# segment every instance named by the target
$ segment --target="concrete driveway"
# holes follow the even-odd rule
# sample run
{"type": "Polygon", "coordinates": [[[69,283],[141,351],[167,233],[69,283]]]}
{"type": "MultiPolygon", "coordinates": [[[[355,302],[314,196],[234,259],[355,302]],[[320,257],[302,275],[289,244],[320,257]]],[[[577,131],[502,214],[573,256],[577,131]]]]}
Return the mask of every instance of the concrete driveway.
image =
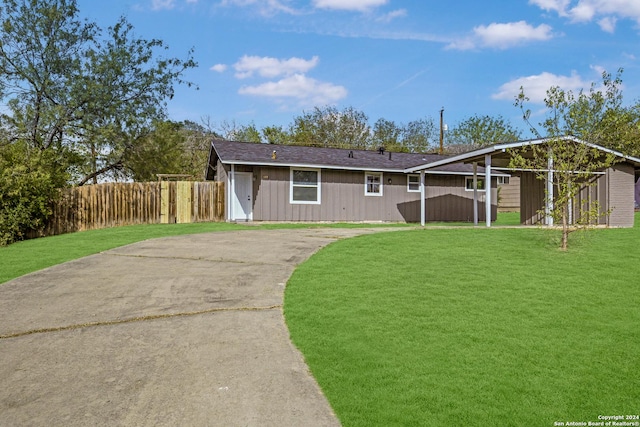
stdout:
{"type": "Polygon", "coordinates": [[[381,229],[308,229],[300,230],[255,230],[203,234],[150,240],[101,253],[24,276],[0,286],[0,426],[159,426],[335,426],[340,425],[299,353],[291,344],[282,311],[284,286],[295,266],[332,241],[381,229]]]}

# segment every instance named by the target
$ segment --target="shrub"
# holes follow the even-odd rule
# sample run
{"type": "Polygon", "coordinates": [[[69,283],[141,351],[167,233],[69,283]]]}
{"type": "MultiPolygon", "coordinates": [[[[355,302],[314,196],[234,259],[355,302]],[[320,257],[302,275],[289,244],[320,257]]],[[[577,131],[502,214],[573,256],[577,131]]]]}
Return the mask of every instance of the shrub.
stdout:
{"type": "Polygon", "coordinates": [[[65,183],[64,174],[59,171],[59,166],[51,154],[35,150],[29,150],[24,144],[14,143],[0,148],[0,245],[6,245],[25,238],[29,232],[41,230],[51,214],[51,202],[59,195],[58,187],[65,183]]]}

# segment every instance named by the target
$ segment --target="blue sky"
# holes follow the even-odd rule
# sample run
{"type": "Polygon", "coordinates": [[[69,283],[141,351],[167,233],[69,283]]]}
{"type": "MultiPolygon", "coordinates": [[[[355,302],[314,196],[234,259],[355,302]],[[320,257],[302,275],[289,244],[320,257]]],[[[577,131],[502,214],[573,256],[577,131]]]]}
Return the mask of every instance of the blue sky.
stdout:
{"type": "Polygon", "coordinates": [[[526,128],[512,102],[523,85],[535,117],[542,109],[545,90],[553,84],[576,91],[601,81],[602,70],[613,73],[623,67],[623,91],[627,104],[640,99],[640,0],[513,0],[495,1],[459,0],[438,1],[367,0],[77,0],[81,15],[106,27],[124,14],[135,27],[137,37],[163,39],[170,48],[169,55],[183,57],[192,46],[199,66],[185,76],[199,86],[199,90],[180,86],[169,104],[170,119],[200,121],[205,117],[215,124],[225,121],[261,126],[290,124],[294,117],[317,106],[331,105],[341,109],[351,106],[366,113],[372,125],[379,117],[402,123],[426,117],[439,121],[439,110],[444,107],[445,122],[451,127],[472,115],[500,115],[522,129],[526,128]]]}

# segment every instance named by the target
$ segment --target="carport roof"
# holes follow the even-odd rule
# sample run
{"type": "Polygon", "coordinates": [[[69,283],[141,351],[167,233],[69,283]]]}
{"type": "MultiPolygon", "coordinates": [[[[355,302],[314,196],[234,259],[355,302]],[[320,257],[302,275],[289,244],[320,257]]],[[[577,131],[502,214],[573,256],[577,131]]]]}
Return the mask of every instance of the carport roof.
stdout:
{"type": "MultiPolygon", "coordinates": [[[[498,144],[478,149],[473,151],[423,164],[418,166],[407,168],[404,172],[411,173],[423,170],[425,171],[446,166],[452,163],[472,163],[476,162],[480,165],[485,165],[485,155],[491,155],[491,162],[493,167],[507,168],[511,157],[507,150],[514,148],[519,148],[534,145],[541,145],[549,142],[551,138],[534,139],[498,144]]],[[[610,153],[633,164],[636,169],[640,168],[640,159],[635,157],[629,156],[617,151],[584,141],[574,137],[568,136],[561,139],[580,143],[598,149],[604,152],[610,153]]]]}

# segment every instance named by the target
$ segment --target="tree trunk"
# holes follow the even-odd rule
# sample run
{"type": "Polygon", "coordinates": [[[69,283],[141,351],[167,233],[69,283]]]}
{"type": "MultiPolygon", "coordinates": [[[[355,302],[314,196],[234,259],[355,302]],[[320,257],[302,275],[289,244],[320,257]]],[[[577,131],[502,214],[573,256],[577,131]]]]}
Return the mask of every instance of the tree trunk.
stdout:
{"type": "Polygon", "coordinates": [[[569,227],[568,220],[568,207],[566,203],[562,208],[562,233],[561,250],[566,251],[568,248],[569,227]]]}

